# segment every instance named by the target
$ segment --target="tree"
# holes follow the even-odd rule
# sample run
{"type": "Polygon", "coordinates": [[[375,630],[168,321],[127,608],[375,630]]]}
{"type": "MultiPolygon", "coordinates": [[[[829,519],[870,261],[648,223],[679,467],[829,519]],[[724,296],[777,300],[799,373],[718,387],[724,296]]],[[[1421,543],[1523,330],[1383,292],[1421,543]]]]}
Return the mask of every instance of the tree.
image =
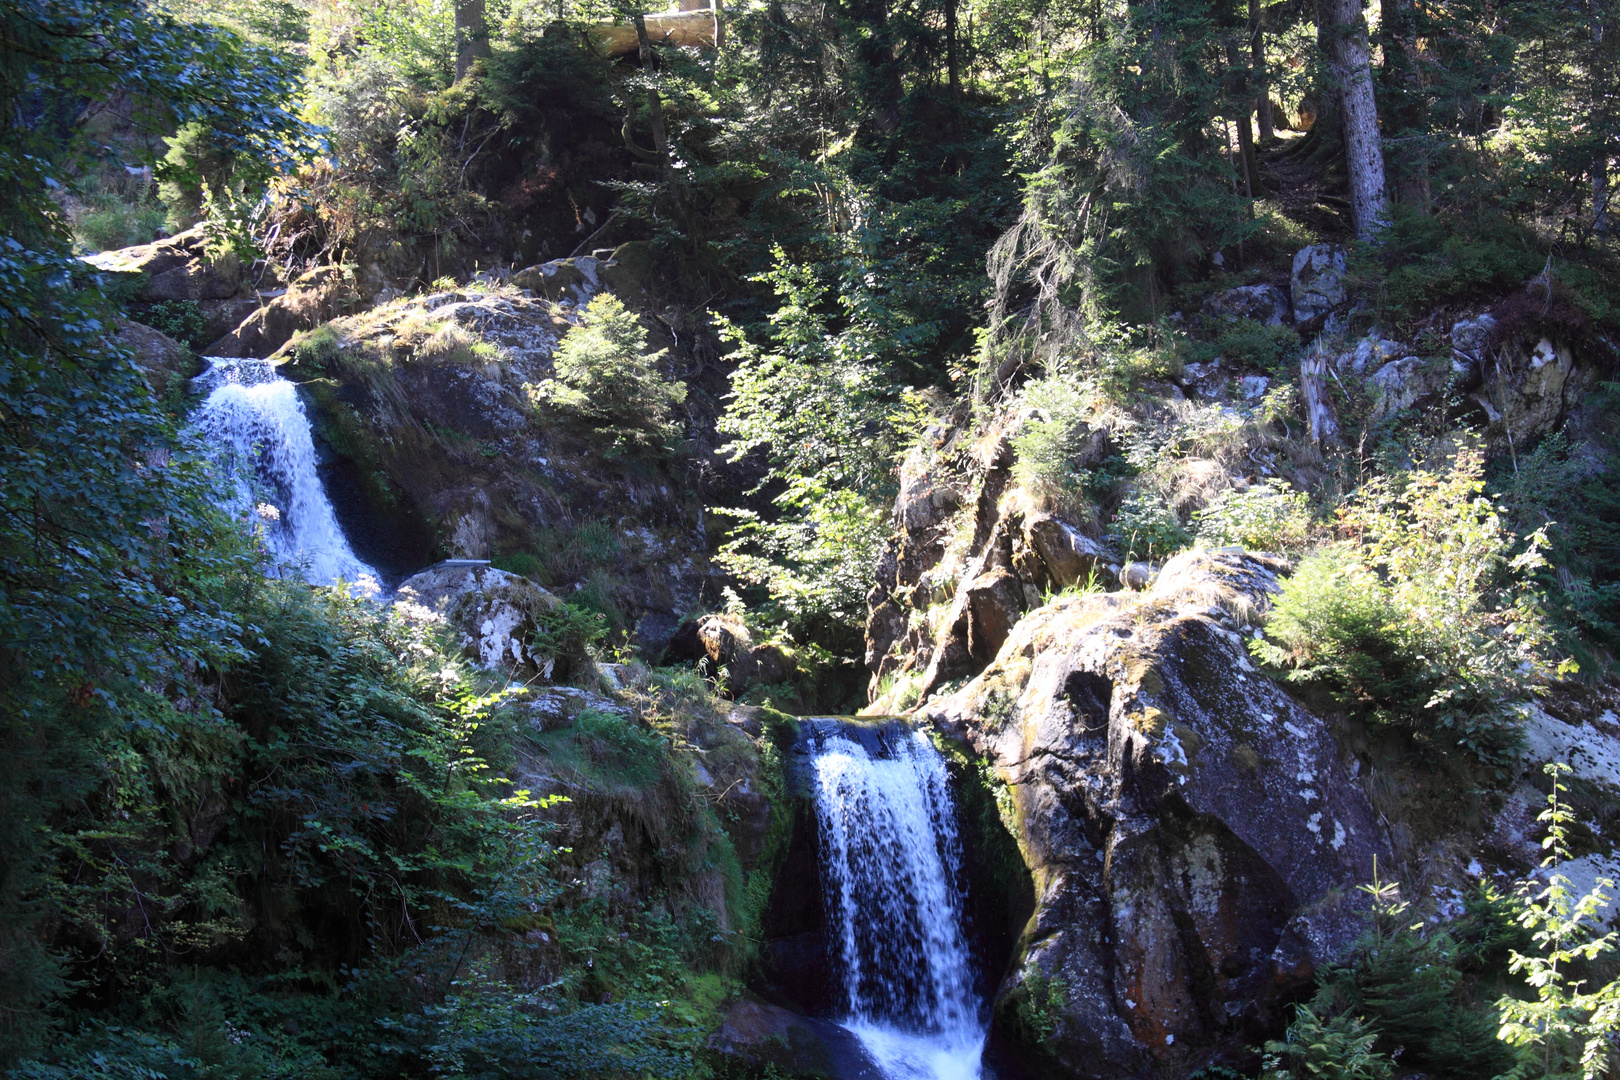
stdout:
{"type": "Polygon", "coordinates": [[[1319,43],[1328,60],[1334,88],[1339,97],[1345,156],[1350,179],[1352,213],[1358,239],[1372,240],[1388,223],[1388,208],[1385,190],[1385,170],[1370,63],[1369,41],[1362,0],[1319,0],[1319,43]]]}
{"type": "Polygon", "coordinates": [[[616,448],[627,445],[656,446],[676,434],[670,422],[671,410],[686,399],[685,383],[666,381],[655,366],[668,350],[647,353],[647,332],[634,315],[612,293],[601,293],[582,311],[579,324],[567,332],[554,354],[555,380],[528,387],[532,400],[576,416],[614,436],[616,448]]]}
{"type": "Polygon", "coordinates": [[[455,77],[458,81],[464,77],[477,59],[490,56],[491,52],[485,9],[485,0],[455,0],[454,9],[456,50],[455,65],[455,77]]]}

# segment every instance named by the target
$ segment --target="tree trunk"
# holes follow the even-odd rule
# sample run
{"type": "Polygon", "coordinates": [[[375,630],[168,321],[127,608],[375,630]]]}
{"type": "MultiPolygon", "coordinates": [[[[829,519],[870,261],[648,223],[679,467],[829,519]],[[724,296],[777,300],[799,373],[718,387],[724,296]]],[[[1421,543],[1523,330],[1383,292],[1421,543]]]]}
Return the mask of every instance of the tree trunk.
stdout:
{"type": "MultiPolygon", "coordinates": [[[[660,172],[674,207],[676,218],[696,249],[698,239],[687,209],[681,182],[674,169],[660,96],[656,88],[649,85],[647,92],[649,119],[660,172]]],[[[644,14],[638,11],[634,17],[639,47],[639,55],[644,71],[655,71],[658,66],[658,58],[653,49],[648,33],[644,14]]]]}
{"type": "Polygon", "coordinates": [[[454,70],[456,81],[464,77],[476,59],[490,56],[489,38],[485,14],[485,0],[455,0],[454,9],[456,54],[454,70]]]}
{"type": "Polygon", "coordinates": [[[1425,98],[1418,69],[1418,53],[1413,0],[1381,0],[1381,40],[1384,58],[1381,91],[1388,120],[1385,128],[1401,141],[1401,150],[1393,159],[1393,184],[1397,201],[1422,215],[1429,212],[1431,194],[1424,140],[1427,131],[1425,98]]]}
{"type": "Polygon", "coordinates": [[[1301,356],[1301,382],[1310,436],[1319,448],[1338,445],[1338,426],[1328,399],[1327,388],[1328,368],[1331,354],[1324,344],[1322,335],[1301,356]]]}
{"type": "Polygon", "coordinates": [[[957,0],[946,0],[946,53],[949,89],[953,98],[960,96],[960,82],[957,37],[957,29],[958,9],[957,0]]]}
{"type": "Polygon", "coordinates": [[[1243,71],[1241,52],[1236,44],[1228,44],[1228,64],[1234,81],[1231,88],[1230,101],[1235,107],[1230,114],[1237,127],[1241,164],[1247,195],[1252,198],[1264,198],[1265,188],[1259,173],[1249,107],[1252,103],[1252,87],[1243,71]]]}
{"type": "Polygon", "coordinates": [[[1608,174],[1609,160],[1604,156],[1596,164],[1592,178],[1593,202],[1593,233],[1598,236],[1606,236],[1610,233],[1609,210],[1610,200],[1608,174]]]}
{"type": "Polygon", "coordinates": [[[1326,55],[1339,101],[1354,226],[1358,239],[1374,239],[1388,224],[1388,205],[1385,190],[1385,171],[1370,64],[1368,32],[1360,0],[1318,0],[1319,22],[1319,44],[1326,55]]]}
{"type": "Polygon", "coordinates": [[[1273,142],[1276,137],[1269,90],[1269,81],[1264,42],[1264,30],[1266,11],[1264,0],[1250,0],[1250,14],[1249,27],[1251,54],[1252,84],[1254,90],[1259,143],[1263,146],[1273,142]]]}

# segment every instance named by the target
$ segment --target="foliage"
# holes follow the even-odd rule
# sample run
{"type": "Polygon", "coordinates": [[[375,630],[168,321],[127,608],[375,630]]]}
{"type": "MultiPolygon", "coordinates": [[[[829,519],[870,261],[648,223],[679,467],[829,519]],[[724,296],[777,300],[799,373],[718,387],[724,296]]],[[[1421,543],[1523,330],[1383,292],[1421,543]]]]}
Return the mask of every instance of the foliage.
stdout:
{"type": "Polygon", "coordinates": [[[1204,546],[1213,548],[1235,544],[1252,550],[1279,552],[1296,551],[1304,547],[1311,522],[1309,500],[1304,492],[1286,489],[1270,481],[1249,485],[1245,490],[1227,489],[1194,515],[1196,537],[1204,546]]]}
{"type": "Polygon", "coordinates": [[[536,631],[531,645],[539,655],[549,656],[556,665],[551,674],[557,679],[578,678],[590,669],[591,650],[607,636],[606,618],[603,614],[570,602],[564,602],[535,617],[536,631]]]}
{"type": "Polygon", "coordinates": [[[851,632],[864,621],[867,574],[886,535],[887,504],[895,492],[891,472],[896,462],[905,407],[870,360],[870,342],[878,330],[847,295],[838,304],[850,325],[832,334],[822,309],[828,290],[811,268],[789,264],[779,249],[779,267],[762,277],[774,286],[782,304],[770,319],[771,353],[753,343],[739,327],[723,322],[722,330],[736,347],[730,399],[718,427],[733,440],[722,449],[734,461],[758,451],[770,465],[762,487],[773,486],[774,521],[744,507],[724,511],[740,522],[718,556],[722,565],[750,584],[761,585],[795,622],[815,633],[851,632]]]}
{"type": "Polygon", "coordinates": [[[1372,1050],[1377,1037],[1361,1018],[1341,1014],[1325,1021],[1308,1005],[1300,1005],[1283,1041],[1267,1042],[1262,1080],[1389,1080],[1394,1074],[1390,1059],[1372,1050]]]}
{"type": "Polygon", "coordinates": [[[1551,645],[1531,576],[1540,565],[1544,536],[1536,532],[1516,555],[1519,539],[1507,528],[1497,506],[1483,495],[1482,456],[1466,448],[1442,471],[1415,469],[1403,476],[1373,478],[1340,513],[1340,529],[1348,538],[1308,556],[1288,580],[1268,618],[1265,638],[1251,643],[1252,652],[1294,681],[1321,681],[1351,706],[1381,721],[1405,725],[1432,738],[1445,737],[1489,762],[1499,762],[1516,741],[1518,718],[1526,700],[1552,674],[1546,657],[1551,645]]]}
{"type": "Polygon", "coordinates": [[[655,367],[666,351],[647,354],[647,333],[638,320],[612,293],[601,293],[580,313],[580,323],[565,334],[554,355],[555,380],[528,387],[534,402],[579,417],[614,437],[615,446],[652,446],[666,443],[677,434],[670,421],[671,409],[685,400],[685,384],[666,381],[655,367]]]}
{"type": "Polygon", "coordinates": [[[1021,392],[1019,411],[1026,417],[1011,443],[1015,452],[1014,477],[1027,491],[1056,505],[1073,498],[1086,486],[1087,476],[1082,464],[1096,445],[1096,435],[1089,422],[1095,403],[1089,389],[1072,377],[1050,375],[1027,383],[1021,392]]]}
{"type": "Polygon", "coordinates": [[[1193,540],[1173,510],[1150,488],[1138,488],[1126,496],[1109,526],[1109,538],[1124,560],[1161,560],[1188,546],[1193,540]]]}
{"type": "Polygon", "coordinates": [[[1533,1001],[1506,995],[1499,1003],[1502,1020],[1500,1038],[1518,1050],[1518,1064],[1509,1075],[1516,1077],[1582,1077],[1589,1080],[1608,1074],[1614,1062],[1616,1033],[1620,1031],[1620,978],[1588,992],[1585,981],[1570,978],[1585,964],[1614,951],[1620,933],[1598,933],[1600,911],[1607,907],[1613,882],[1600,878],[1585,896],[1577,896],[1568,877],[1559,870],[1560,863],[1570,861],[1569,830],[1576,820],[1560,797],[1566,789],[1560,778],[1570,767],[1556,762],[1544,766],[1553,781],[1547,807],[1537,818],[1548,827],[1542,846],[1548,853],[1541,866],[1547,873],[1545,885],[1527,881],[1519,891],[1525,902],[1519,921],[1533,934],[1534,951],[1511,951],[1510,972],[1523,975],[1534,996],[1533,1001]]]}
{"type": "Polygon", "coordinates": [[[195,350],[209,343],[201,339],[206,329],[206,320],[197,301],[191,300],[178,300],[155,303],[141,312],[142,321],[147,325],[186,346],[195,350]]]}

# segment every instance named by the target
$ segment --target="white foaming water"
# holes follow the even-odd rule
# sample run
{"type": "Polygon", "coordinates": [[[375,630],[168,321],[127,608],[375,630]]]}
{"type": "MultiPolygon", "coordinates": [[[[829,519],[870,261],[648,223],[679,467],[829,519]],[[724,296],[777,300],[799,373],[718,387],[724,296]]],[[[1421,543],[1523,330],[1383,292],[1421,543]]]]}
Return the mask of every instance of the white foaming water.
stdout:
{"type": "Polygon", "coordinates": [[[873,758],[861,744],[843,735],[826,736],[814,761],[817,811],[830,928],[842,970],[847,1012],[844,1025],[857,1036],[886,1076],[898,1080],[977,1080],[986,1033],[975,992],[956,884],[959,876],[960,848],[943,759],[919,731],[893,739],[892,756],[873,758]]]}
{"type": "Polygon", "coordinates": [[[378,572],[352,553],[318,475],[309,421],[293,384],[280,376],[268,361],[256,359],[204,358],[208,366],[193,382],[207,397],[191,416],[191,426],[202,438],[208,455],[225,474],[230,494],[228,508],[262,530],[265,544],[279,567],[298,573],[313,584],[329,585],[341,580],[375,593],[378,572]]]}

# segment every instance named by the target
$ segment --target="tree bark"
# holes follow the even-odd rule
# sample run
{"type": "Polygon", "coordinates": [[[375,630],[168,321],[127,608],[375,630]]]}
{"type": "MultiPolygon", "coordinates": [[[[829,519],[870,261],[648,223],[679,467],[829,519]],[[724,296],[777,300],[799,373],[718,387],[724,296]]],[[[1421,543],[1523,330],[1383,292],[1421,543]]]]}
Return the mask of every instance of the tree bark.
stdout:
{"type": "Polygon", "coordinates": [[[1269,90],[1269,80],[1264,41],[1266,10],[1264,0],[1250,0],[1250,12],[1249,27],[1252,77],[1258,126],[1258,138],[1261,145],[1266,145],[1274,141],[1276,137],[1269,90]]]}
{"type": "Polygon", "coordinates": [[[1381,39],[1384,57],[1382,85],[1383,101],[1394,137],[1402,139],[1402,150],[1393,160],[1393,184],[1397,201],[1422,215],[1429,212],[1431,193],[1426,154],[1423,145],[1426,128],[1426,106],[1418,65],[1418,53],[1413,0],[1381,0],[1381,39]]]}
{"type": "Polygon", "coordinates": [[[463,78],[476,60],[490,55],[489,37],[485,13],[485,0],[455,0],[454,9],[456,53],[454,71],[456,80],[463,78]]]}
{"type": "Polygon", "coordinates": [[[949,90],[952,96],[957,98],[960,94],[960,82],[957,37],[958,8],[956,0],[946,0],[946,54],[949,90]]]}
{"type": "Polygon", "coordinates": [[[1328,370],[1331,354],[1320,337],[1301,356],[1301,383],[1310,436],[1318,447],[1338,446],[1338,425],[1328,399],[1327,386],[1328,370]]]}
{"type": "Polygon", "coordinates": [[[1228,44],[1228,62],[1234,82],[1231,88],[1230,100],[1236,107],[1231,113],[1237,127],[1241,163],[1248,196],[1252,198],[1264,198],[1265,190],[1258,168],[1250,109],[1252,103],[1251,86],[1242,66],[1242,56],[1237,44],[1228,44]]]}
{"type": "Polygon", "coordinates": [[[1360,0],[1318,0],[1319,45],[1326,54],[1339,103],[1354,225],[1358,239],[1372,240],[1388,225],[1388,204],[1385,189],[1385,171],[1371,71],[1368,31],[1360,0]]]}

